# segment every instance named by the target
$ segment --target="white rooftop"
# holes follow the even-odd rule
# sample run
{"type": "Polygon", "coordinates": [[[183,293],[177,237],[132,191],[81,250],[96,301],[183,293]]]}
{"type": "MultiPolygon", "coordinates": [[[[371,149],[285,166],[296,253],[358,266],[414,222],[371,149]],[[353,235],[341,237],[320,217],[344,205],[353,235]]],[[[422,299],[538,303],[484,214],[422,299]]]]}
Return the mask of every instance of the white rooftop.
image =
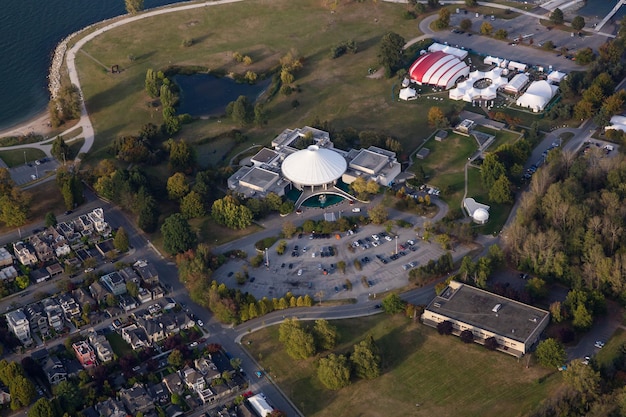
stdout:
{"type": "Polygon", "coordinates": [[[332,150],[314,145],[312,145],[307,148],[296,152],[288,156],[284,161],[281,168],[283,175],[294,183],[306,186],[316,186],[326,184],[334,181],[341,177],[345,172],[347,168],[347,163],[343,156],[332,150]]]}

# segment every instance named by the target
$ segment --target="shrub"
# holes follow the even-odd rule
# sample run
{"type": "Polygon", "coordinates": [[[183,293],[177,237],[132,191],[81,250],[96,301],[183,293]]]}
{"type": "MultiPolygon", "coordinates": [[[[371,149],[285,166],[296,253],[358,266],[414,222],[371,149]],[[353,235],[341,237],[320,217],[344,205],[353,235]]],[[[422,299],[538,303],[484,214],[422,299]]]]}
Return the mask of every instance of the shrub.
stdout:
{"type": "Polygon", "coordinates": [[[453,327],[452,322],[446,320],[437,324],[437,330],[439,334],[444,335],[449,335],[452,333],[453,327]]]}
{"type": "Polygon", "coordinates": [[[485,340],[484,345],[487,349],[491,350],[495,350],[498,349],[499,345],[499,344],[495,337],[490,337],[485,340]]]}
{"type": "Polygon", "coordinates": [[[472,343],[474,339],[474,336],[472,331],[470,330],[463,330],[460,335],[460,339],[465,343],[472,343]]]}

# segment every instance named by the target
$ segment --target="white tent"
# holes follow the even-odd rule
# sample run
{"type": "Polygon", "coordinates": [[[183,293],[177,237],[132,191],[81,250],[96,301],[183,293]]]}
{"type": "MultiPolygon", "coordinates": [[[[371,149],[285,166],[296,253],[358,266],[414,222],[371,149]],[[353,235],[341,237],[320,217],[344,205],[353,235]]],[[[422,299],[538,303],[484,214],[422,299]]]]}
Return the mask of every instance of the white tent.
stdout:
{"type": "Polygon", "coordinates": [[[616,115],[611,117],[610,121],[610,125],[605,127],[605,130],[613,129],[616,130],[620,130],[624,132],[626,132],[626,116],[616,115]]]}
{"type": "Polygon", "coordinates": [[[415,90],[409,87],[400,90],[399,94],[399,98],[406,101],[411,100],[417,99],[417,95],[415,90]]]}
{"type": "Polygon", "coordinates": [[[565,73],[557,71],[553,71],[548,75],[547,80],[553,83],[560,83],[566,75],[565,73]]]}
{"type": "Polygon", "coordinates": [[[542,111],[556,93],[558,87],[551,84],[547,81],[541,80],[532,83],[523,95],[519,97],[516,103],[519,106],[529,108],[534,112],[538,112],[542,111]]]}
{"type": "Polygon", "coordinates": [[[508,64],[508,68],[509,70],[526,71],[527,67],[527,65],[525,64],[513,61],[510,61],[508,64]]]}
{"type": "Polygon", "coordinates": [[[465,50],[457,48],[451,46],[438,43],[433,43],[428,49],[429,52],[441,51],[447,54],[453,55],[457,57],[462,60],[466,58],[469,53],[465,50]]]}
{"type": "Polygon", "coordinates": [[[518,74],[513,77],[513,79],[504,87],[505,91],[515,94],[519,93],[523,88],[529,81],[529,77],[525,74],[518,74]]]}
{"type": "Polygon", "coordinates": [[[504,60],[505,59],[490,56],[486,56],[488,57],[485,57],[483,62],[487,65],[493,65],[500,66],[504,60]]]}
{"type": "Polygon", "coordinates": [[[489,100],[495,99],[497,95],[497,89],[507,83],[507,79],[501,76],[502,72],[502,68],[495,68],[488,72],[474,71],[470,74],[468,79],[458,84],[456,88],[449,91],[449,98],[453,100],[462,100],[469,102],[480,99],[489,100]],[[476,82],[486,79],[490,80],[491,84],[483,88],[479,88],[475,87],[476,82]]]}

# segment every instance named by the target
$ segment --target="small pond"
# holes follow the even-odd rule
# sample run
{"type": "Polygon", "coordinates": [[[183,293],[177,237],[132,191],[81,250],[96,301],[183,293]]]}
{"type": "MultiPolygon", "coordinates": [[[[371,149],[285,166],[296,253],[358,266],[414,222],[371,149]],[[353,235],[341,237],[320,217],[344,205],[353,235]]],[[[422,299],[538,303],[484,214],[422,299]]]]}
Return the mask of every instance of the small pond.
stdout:
{"type": "Polygon", "coordinates": [[[239,96],[243,95],[247,97],[251,103],[254,103],[259,96],[271,83],[271,78],[257,82],[256,84],[238,83],[232,79],[227,77],[219,77],[209,74],[195,74],[191,75],[175,75],[172,80],[179,86],[180,92],[180,98],[177,110],[178,115],[187,113],[194,117],[213,116],[224,114],[226,106],[231,102],[236,100],[239,96]]]}

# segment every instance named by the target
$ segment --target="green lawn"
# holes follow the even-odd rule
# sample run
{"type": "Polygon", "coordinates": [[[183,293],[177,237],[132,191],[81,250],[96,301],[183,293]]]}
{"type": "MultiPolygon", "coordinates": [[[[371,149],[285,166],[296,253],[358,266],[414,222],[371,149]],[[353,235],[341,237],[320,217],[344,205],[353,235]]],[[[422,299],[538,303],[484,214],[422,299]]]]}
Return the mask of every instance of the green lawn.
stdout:
{"type": "Polygon", "coordinates": [[[106,333],[106,338],[109,342],[114,353],[119,358],[120,358],[130,353],[133,353],[133,351],[129,344],[125,342],[119,334],[114,332],[106,333]]]}
{"type": "MultiPolygon", "coordinates": [[[[325,3],[314,0],[302,0],[296,4],[288,0],[253,0],[247,2],[210,7],[149,18],[110,31],[87,44],[84,51],[106,65],[120,64],[121,73],[111,75],[85,54],[78,54],[77,61],[87,105],[96,130],[96,141],[90,160],[108,156],[103,151],[113,138],[121,134],[135,134],[146,122],[161,123],[160,112],[151,110],[149,97],[143,91],[145,73],[148,68],[164,69],[171,65],[199,65],[211,70],[243,74],[248,70],[262,73],[276,67],[281,56],[293,49],[304,58],[304,68],[295,75],[299,91],[288,96],[278,95],[266,106],[270,113],[270,122],[262,128],[251,126],[242,128],[224,119],[199,120],[184,127],[178,136],[194,142],[203,138],[216,136],[235,128],[243,130],[250,143],[267,143],[285,128],[299,127],[311,123],[316,119],[330,121],[335,129],[350,127],[383,131],[399,139],[407,153],[432,132],[420,114],[425,114],[431,105],[430,101],[399,102],[392,89],[400,84],[397,78],[372,79],[367,77],[369,68],[377,68],[378,42],[383,35],[392,30],[408,40],[419,35],[415,21],[402,19],[403,6],[381,2],[375,4],[352,2],[339,4],[333,14],[325,3]],[[333,45],[353,38],[358,43],[358,53],[331,60],[328,53],[333,45]],[[232,59],[234,51],[249,56],[255,61],[248,67],[232,59]],[[182,39],[194,39],[194,46],[181,47],[182,39]],[[295,99],[299,104],[296,109],[291,105],[295,99]]],[[[446,111],[455,105],[447,100],[438,104],[446,111]]]]}
{"type": "Polygon", "coordinates": [[[34,148],[20,148],[22,149],[4,150],[0,150],[0,158],[6,163],[9,168],[13,167],[23,165],[25,164],[25,160],[29,162],[42,158],[46,156],[44,152],[38,149],[34,148]]]}
{"type": "Polygon", "coordinates": [[[489,351],[475,344],[465,345],[458,338],[440,335],[433,329],[412,322],[400,316],[391,317],[382,314],[378,316],[332,322],[339,330],[341,337],[337,352],[348,352],[353,344],[371,334],[381,349],[384,363],[383,376],[371,381],[354,380],[351,385],[337,392],[325,390],[317,378],[315,372],[315,360],[293,361],[278,345],[278,326],[273,326],[245,337],[244,344],[268,373],[274,377],[281,388],[307,417],[341,416],[387,416],[391,415],[458,416],[518,416],[528,414],[539,402],[560,385],[560,375],[532,364],[526,369],[526,360],[520,361],[506,355],[489,351]],[[246,340],[254,342],[247,346],[246,340]]]}
{"type": "Polygon", "coordinates": [[[598,350],[594,358],[599,368],[608,368],[612,367],[615,360],[622,357],[621,349],[624,344],[626,344],[626,333],[622,328],[618,328],[613,335],[610,340],[606,341],[606,345],[602,349],[598,350]]]}

